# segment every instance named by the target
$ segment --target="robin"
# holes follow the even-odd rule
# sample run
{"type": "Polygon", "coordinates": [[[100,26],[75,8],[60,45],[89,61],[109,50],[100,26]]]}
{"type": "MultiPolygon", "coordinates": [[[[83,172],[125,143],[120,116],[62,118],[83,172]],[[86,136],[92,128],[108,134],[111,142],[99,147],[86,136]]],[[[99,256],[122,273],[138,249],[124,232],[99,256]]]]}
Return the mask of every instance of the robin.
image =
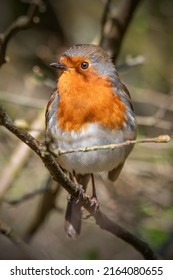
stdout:
{"type": "MultiPolygon", "coordinates": [[[[101,47],[90,44],[79,44],[70,48],[62,54],[58,62],[52,63],[51,66],[61,71],[56,87],[49,100],[46,112],[46,135],[52,137],[53,141],[53,148],[59,148],[63,150],[69,150],[83,147],[98,146],[116,143],[120,143],[125,141],[135,139],[137,126],[129,92],[125,85],[121,82],[115,67],[107,53],[101,47]]],[[[96,195],[93,174],[104,171],[107,172],[109,180],[114,181],[118,178],[126,159],[134,145],[130,145],[112,150],[100,150],[65,154],[58,157],[57,161],[62,168],[68,172],[72,181],[80,183],[85,191],[90,178],[92,179],[93,193],[93,198],[96,199],[96,195]]],[[[65,219],[65,230],[70,237],[75,238],[79,235],[81,228],[82,209],[74,197],[69,197],[65,219]]]]}

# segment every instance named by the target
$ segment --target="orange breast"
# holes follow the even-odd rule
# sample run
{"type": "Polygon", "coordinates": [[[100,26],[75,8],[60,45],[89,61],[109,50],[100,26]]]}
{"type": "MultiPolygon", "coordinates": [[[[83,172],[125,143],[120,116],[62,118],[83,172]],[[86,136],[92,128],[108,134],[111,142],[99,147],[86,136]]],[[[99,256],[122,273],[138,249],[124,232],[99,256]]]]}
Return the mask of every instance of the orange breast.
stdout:
{"type": "Polygon", "coordinates": [[[63,130],[68,132],[72,130],[77,132],[81,127],[86,128],[89,123],[97,123],[102,126],[106,128],[113,129],[118,128],[123,128],[124,122],[128,122],[125,113],[126,107],[119,97],[115,95],[112,89],[112,85],[109,81],[105,79],[101,79],[98,75],[88,72],[86,76],[73,69],[68,71],[64,71],[61,75],[58,82],[57,87],[58,91],[60,95],[60,98],[57,110],[58,123],[58,127],[63,130]]]}

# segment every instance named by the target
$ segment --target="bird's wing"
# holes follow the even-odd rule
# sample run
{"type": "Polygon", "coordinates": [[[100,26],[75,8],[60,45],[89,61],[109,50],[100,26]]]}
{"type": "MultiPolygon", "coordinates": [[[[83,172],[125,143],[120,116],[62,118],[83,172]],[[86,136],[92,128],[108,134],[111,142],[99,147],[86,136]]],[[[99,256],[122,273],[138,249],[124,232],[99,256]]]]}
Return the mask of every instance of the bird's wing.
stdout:
{"type": "Polygon", "coordinates": [[[126,105],[128,102],[128,104],[132,110],[133,112],[134,110],[132,103],[130,94],[126,86],[122,83],[119,85],[115,85],[114,89],[114,93],[120,97],[126,105]]]}
{"type": "Polygon", "coordinates": [[[59,101],[59,95],[56,89],[52,92],[52,93],[50,97],[49,101],[47,105],[45,114],[46,126],[46,133],[49,130],[51,130],[51,126],[53,126],[56,122],[57,124],[57,113],[56,115],[57,108],[59,101]]]}

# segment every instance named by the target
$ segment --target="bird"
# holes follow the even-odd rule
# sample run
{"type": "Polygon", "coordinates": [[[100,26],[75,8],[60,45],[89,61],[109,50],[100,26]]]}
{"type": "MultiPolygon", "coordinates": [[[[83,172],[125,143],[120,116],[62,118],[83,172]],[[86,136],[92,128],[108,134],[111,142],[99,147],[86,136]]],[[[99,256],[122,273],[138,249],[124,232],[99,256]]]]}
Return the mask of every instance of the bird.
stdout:
{"type": "MultiPolygon", "coordinates": [[[[46,137],[51,137],[52,141],[52,148],[57,148],[68,151],[72,149],[121,143],[127,140],[136,140],[137,126],[134,110],[128,89],[121,81],[115,66],[108,54],[99,46],[91,44],[78,44],[69,48],[60,56],[59,61],[51,63],[50,66],[54,67],[59,73],[57,80],[56,86],[51,95],[46,108],[46,137]]],[[[133,146],[134,145],[130,144],[116,149],[97,150],[85,152],[69,153],[63,154],[57,157],[57,162],[60,166],[69,176],[73,182],[80,184],[85,192],[90,179],[92,180],[93,192],[92,198],[97,201],[94,179],[94,174],[106,172],[109,181],[116,181],[133,146]]],[[[81,230],[82,212],[82,208],[75,197],[69,196],[65,217],[65,230],[68,236],[75,239],[79,236],[81,230]]]]}

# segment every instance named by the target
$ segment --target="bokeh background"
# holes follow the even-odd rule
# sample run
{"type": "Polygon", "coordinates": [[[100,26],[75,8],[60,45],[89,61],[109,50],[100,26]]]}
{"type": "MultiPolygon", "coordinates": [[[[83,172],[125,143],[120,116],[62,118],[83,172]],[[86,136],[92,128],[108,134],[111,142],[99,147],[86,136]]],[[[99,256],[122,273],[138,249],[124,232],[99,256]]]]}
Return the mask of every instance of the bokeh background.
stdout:
{"type": "MultiPolygon", "coordinates": [[[[8,62],[0,68],[0,101],[11,117],[18,124],[33,128],[40,140],[44,142],[44,120],[43,113],[51,92],[55,85],[56,75],[48,64],[57,60],[60,55],[67,47],[77,43],[97,43],[100,37],[101,21],[104,8],[104,1],[98,0],[68,0],[58,1],[48,0],[41,7],[39,16],[34,18],[35,22],[29,29],[21,31],[10,41],[7,50],[8,62]]],[[[13,205],[10,202],[38,189],[43,188],[48,178],[48,173],[38,157],[28,150],[11,134],[5,129],[0,126],[0,188],[6,178],[8,191],[0,210],[0,216],[26,241],[33,258],[42,259],[139,259],[143,257],[129,245],[108,233],[101,230],[96,226],[92,218],[83,220],[81,236],[76,241],[66,238],[64,231],[64,215],[67,197],[67,193],[63,190],[59,190],[56,196],[46,192],[42,194],[36,195],[32,198],[13,205]],[[47,210],[41,208],[46,200],[48,205],[52,195],[55,206],[46,206],[47,210]]],[[[171,140],[168,144],[144,144],[136,145],[125,166],[117,182],[113,184],[108,183],[104,174],[95,176],[98,196],[102,210],[111,218],[150,244],[151,248],[163,259],[173,259],[173,178],[172,174],[173,162],[173,144],[171,140]]],[[[127,86],[131,94],[138,120],[138,137],[152,137],[162,134],[168,134],[172,137],[173,127],[173,66],[172,62],[173,52],[173,0],[142,0],[126,33],[116,65],[121,65],[137,56],[145,56],[145,62],[141,65],[124,69],[120,68],[120,77],[127,86]]],[[[0,0],[0,32],[3,33],[19,15],[25,15],[28,9],[27,1],[9,0],[0,0]]],[[[27,258],[24,252],[18,248],[4,235],[0,234],[0,259],[27,258]]],[[[111,13],[115,12],[122,0],[112,0],[111,13]]]]}

